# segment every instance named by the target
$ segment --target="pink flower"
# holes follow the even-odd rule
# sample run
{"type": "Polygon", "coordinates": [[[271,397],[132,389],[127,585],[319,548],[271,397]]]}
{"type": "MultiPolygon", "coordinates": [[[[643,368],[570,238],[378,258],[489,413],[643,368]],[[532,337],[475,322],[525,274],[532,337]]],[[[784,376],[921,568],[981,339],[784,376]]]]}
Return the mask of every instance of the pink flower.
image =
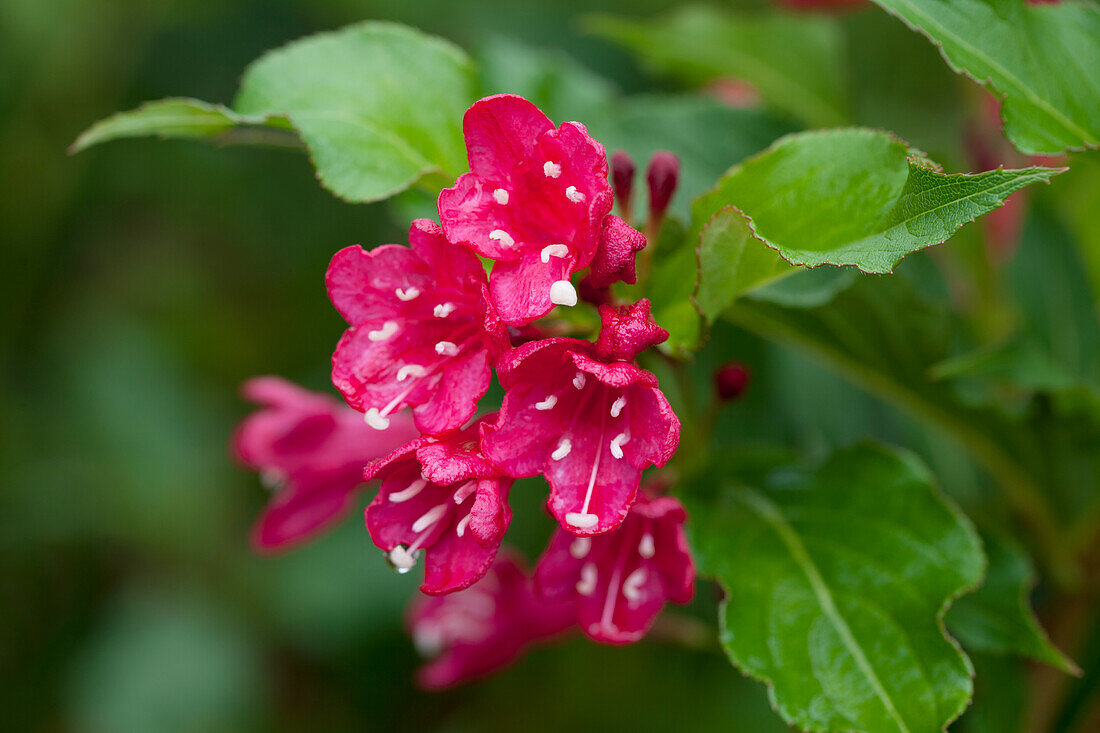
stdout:
{"type": "Polygon", "coordinates": [[[410,609],[409,624],[414,643],[423,655],[434,658],[417,672],[417,681],[422,687],[439,689],[480,677],[509,663],[531,642],[558,634],[574,624],[576,618],[575,605],[571,602],[546,602],[534,593],[531,581],[517,562],[501,555],[482,579],[469,588],[449,595],[420,597],[410,609]]]}
{"type": "Polygon", "coordinates": [[[541,596],[550,602],[576,601],[578,618],[582,630],[594,640],[617,644],[633,642],[643,637],[666,601],[685,604],[693,597],[695,569],[687,545],[683,525],[687,516],[680,502],[670,497],[648,498],[643,490],[626,521],[615,531],[594,537],[577,537],[560,529],[538,562],[535,575],[535,586],[541,596]]]}
{"type": "Polygon", "coordinates": [[[631,363],[637,352],[667,339],[667,332],[653,324],[648,301],[643,300],[627,308],[600,307],[603,328],[596,344],[569,338],[553,338],[524,344],[500,360],[497,373],[506,393],[497,423],[483,427],[482,447],[488,457],[512,477],[523,477],[544,473],[551,486],[548,508],[567,530],[580,536],[604,533],[621,524],[633,502],[644,467],[665,464],[677,449],[680,425],[654,375],[631,363]]]}
{"type": "Polygon", "coordinates": [[[333,356],[332,381],[351,406],[364,413],[368,425],[383,430],[391,413],[411,404],[417,427],[424,433],[439,434],[459,427],[475,414],[477,402],[490,385],[492,364],[509,343],[506,330],[488,301],[484,268],[475,256],[447,242],[439,226],[427,219],[414,220],[409,233],[410,248],[388,244],[368,252],[357,246],[345,248],[333,257],[325,279],[331,301],[351,326],[343,335],[333,356]]]}
{"type": "Polygon", "coordinates": [[[363,483],[362,470],[365,464],[417,436],[411,417],[404,413],[394,415],[387,430],[378,432],[366,426],[358,413],[329,397],[303,389],[278,377],[257,377],[246,382],[241,389],[245,398],[261,404],[262,408],[244,420],[237,430],[232,442],[233,451],[243,463],[260,472],[267,483],[278,488],[277,492],[257,521],[252,532],[252,543],[259,551],[269,551],[300,542],[335,521],[349,509],[353,492],[363,483]]]}
{"type": "Polygon", "coordinates": [[[454,187],[442,191],[438,200],[439,217],[449,240],[470,247],[479,254],[496,262],[490,280],[491,297],[503,320],[511,325],[523,325],[544,315],[555,305],[576,305],[577,297],[569,275],[590,265],[604,217],[609,213],[613,202],[605,150],[579,122],[566,122],[557,128],[536,106],[516,95],[493,95],[476,102],[464,115],[464,130],[471,172],[459,177],[454,187]]]}
{"type": "Polygon", "coordinates": [[[492,563],[511,518],[506,498],[512,482],[482,456],[478,448],[478,423],[441,439],[422,437],[369,464],[363,472],[364,479],[383,478],[379,493],[365,510],[366,526],[375,544],[387,552],[388,561],[401,573],[412,569],[421,551],[425,554],[425,580],[419,589],[428,594],[449,593],[469,586],[483,576],[492,563]]]}
{"type": "Polygon", "coordinates": [[[606,287],[620,281],[632,284],[636,283],[635,261],[637,253],[643,249],[647,243],[645,236],[621,218],[611,215],[605,219],[596,253],[591,264],[591,270],[586,279],[592,286],[599,288],[606,287]]]}

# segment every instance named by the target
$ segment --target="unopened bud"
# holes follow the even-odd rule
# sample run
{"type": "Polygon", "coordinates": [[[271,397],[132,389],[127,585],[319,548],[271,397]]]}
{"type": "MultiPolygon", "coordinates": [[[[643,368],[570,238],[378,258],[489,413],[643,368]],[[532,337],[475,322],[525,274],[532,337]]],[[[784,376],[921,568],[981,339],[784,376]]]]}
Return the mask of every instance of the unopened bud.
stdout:
{"type": "Polygon", "coordinates": [[[740,397],[747,388],[751,378],[751,373],[747,366],[739,362],[732,362],[714,371],[714,383],[716,391],[723,401],[731,401],[740,397]]]}
{"type": "Polygon", "coordinates": [[[658,151],[651,158],[647,172],[647,181],[649,186],[650,216],[652,221],[661,221],[678,184],[678,180],[680,164],[678,158],[672,153],[665,151],[658,151]]]}
{"type": "Polygon", "coordinates": [[[619,150],[614,153],[611,158],[612,181],[614,192],[622,217],[629,222],[631,221],[631,193],[636,170],[633,159],[625,151],[619,150]]]}

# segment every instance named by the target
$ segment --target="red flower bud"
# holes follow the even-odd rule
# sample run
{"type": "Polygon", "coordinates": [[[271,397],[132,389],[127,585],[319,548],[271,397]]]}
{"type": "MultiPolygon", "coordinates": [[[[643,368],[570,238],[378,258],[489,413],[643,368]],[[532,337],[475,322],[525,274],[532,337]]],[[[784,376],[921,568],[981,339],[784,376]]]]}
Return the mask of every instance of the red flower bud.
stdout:
{"type": "Polygon", "coordinates": [[[723,401],[731,401],[740,397],[747,388],[751,378],[751,371],[743,364],[739,362],[732,362],[716,370],[714,374],[714,383],[716,391],[723,401]]]}
{"type": "Polygon", "coordinates": [[[661,220],[676,189],[678,182],[680,164],[678,158],[672,153],[665,151],[658,151],[652,156],[647,172],[647,181],[649,186],[650,204],[650,215],[652,220],[657,221],[661,220]]]}
{"type": "Polygon", "coordinates": [[[615,198],[618,203],[622,217],[629,222],[631,218],[631,197],[633,181],[636,170],[633,159],[625,151],[619,150],[614,153],[611,158],[612,180],[615,198]]]}

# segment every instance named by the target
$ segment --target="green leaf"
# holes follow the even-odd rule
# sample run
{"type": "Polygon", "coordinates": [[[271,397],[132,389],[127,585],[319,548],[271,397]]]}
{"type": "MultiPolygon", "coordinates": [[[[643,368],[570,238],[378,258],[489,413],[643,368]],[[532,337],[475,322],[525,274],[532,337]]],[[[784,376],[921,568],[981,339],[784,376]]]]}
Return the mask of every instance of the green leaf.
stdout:
{"type": "Polygon", "coordinates": [[[771,14],[737,14],[701,7],[681,8],[662,18],[639,20],[600,15],[589,17],[587,27],[594,33],[631,49],[652,69],[696,85],[723,78],[748,81],[776,108],[794,115],[812,126],[834,126],[847,121],[841,57],[842,53],[840,31],[834,19],[822,16],[771,14]]]}
{"type": "Polygon", "coordinates": [[[712,191],[699,199],[693,209],[693,230],[699,233],[719,209],[734,205],[749,217],[754,233],[791,264],[811,267],[823,264],[854,266],[867,273],[888,273],[905,255],[947,240],[959,227],[1000,206],[1008,195],[1033,182],[1046,181],[1063,170],[1035,167],[1018,170],[999,169],[976,174],[944,174],[937,171],[918,153],[890,134],[866,129],[839,129],[790,135],[765,152],[730,170],[712,191]]]}
{"type": "Polygon", "coordinates": [[[1096,147],[1100,142],[1100,11],[1092,2],[1064,2],[1056,4],[1034,4],[1008,0],[874,0],[878,4],[936,43],[952,69],[990,87],[1001,98],[1005,134],[1023,152],[1031,154],[1056,154],[1068,148],[1096,147]]]}
{"type": "Polygon", "coordinates": [[[1035,572],[1026,554],[1008,538],[987,535],[983,537],[990,566],[984,583],[976,592],[958,599],[947,616],[947,626],[968,651],[1025,656],[1049,664],[1070,674],[1080,674],[1077,666],[1051,643],[1032,612],[1027,598],[1036,581],[1035,572]]]}
{"type": "Polygon", "coordinates": [[[721,608],[721,641],[732,661],[746,673],[765,681],[775,707],[785,720],[803,729],[818,731],[938,731],[964,711],[972,693],[971,664],[945,633],[942,618],[952,599],[980,582],[985,567],[980,542],[969,521],[939,495],[926,468],[911,456],[864,444],[835,454],[817,471],[780,470],[757,487],[723,486],[714,502],[689,498],[692,544],[701,572],[717,578],[728,595],[721,608]]]}
{"type": "Polygon", "coordinates": [[[106,119],[86,131],[73,146],[74,152],[107,140],[153,134],[165,137],[229,139],[236,142],[285,143],[289,131],[295,131],[307,148],[321,183],[339,197],[356,203],[380,200],[402,191],[426,176],[435,176],[441,181],[456,176],[467,168],[460,123],[465,109],[476,98],[472,64],[463,52],[449,43],[404,26],[385,22],[364,22],[335,32],[316,34],[265,54],[246,70],[233,110],[192,100],[164,100],[106,119]]]}
{"type": "Polygon", "coordinates": [[[698,249],[699,269],[697,289],[694,300],[702,315],[712,324],[733,298],[762,284],[790,273],[793,267],[783,260],[775,250],[769,248],[753,234],[750,220],[733,206],[719,211],[703,229],[698,249]]]}
{"type": "Polygon", "coordinates": [[[969,653],[975,669],[975,686],[973,703],[958,722],[949,729],[954,733],[1023,733],[1029,705],[1030,690],[1028,686],[1027,671],[1019,658],[969,653]]]}
{"type": "Polygon", "coordinates": [[[252,129],[270,133],[270,142],[280,142],[280,134],[284,136],[283,142],[293,143],[293,136],[287,128],[288,123],[283,119],[266,115],[251,117],[237,114],[223,105],[213,105],[193,99],[172,98],[147,103],[132,111],[119,113],[97,123],[80,135],[70,148],[71,153],[79,152],[91,146],[117,139],[153,135],[162,138],[215,139],[220,142],[233,142],[232,132],[243,132],[252,129]]]}
{"type": "Polygon", "coordinates": [[[993,477],[1011,511],[1030,532],[1036,550],[1055,582],[1073,584],[1079,571],[1062,524],[1077,516],[1083,520],[1096,516],[1100,494],[1100,460],[1094,449],[1100,426],[1086,411],[1059,413],[1041,402],[1024,416],[1009,415],[994,404],[972,404],[950,383],[933,379],[929,371],[952,354],[952,345],[964,326],[943,302],[929,302],[919,296],[904,274],[889,279],[864,276],[819,307],[794,307],[752,298],[740,298],[725,310],[722,317],[764,338],[788,344],[818,358],[855,384],[912,415],[957,444],[993,477]]]}

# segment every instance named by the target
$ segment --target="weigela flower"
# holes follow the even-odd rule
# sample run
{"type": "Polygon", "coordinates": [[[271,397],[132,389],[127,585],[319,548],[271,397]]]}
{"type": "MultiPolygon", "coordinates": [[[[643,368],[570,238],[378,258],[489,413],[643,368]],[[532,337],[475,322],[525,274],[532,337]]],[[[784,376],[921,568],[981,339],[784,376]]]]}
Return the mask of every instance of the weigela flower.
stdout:
{"type": "Polygon", "coordinates": [[[591,271],[585,279],[591,286],[602,289],[620,281],[632,284],[637,282],[635,267],[636,254],[648,244],[645,236],[628,224],[622,218],[611,215],[605,219],[596,253],[591,264],[591,271]]]}
{"type": "Polygon", "coordinates": [[[417,680],[422,687],[439,689],[480,677],[509,663],[531,642],[558,634],[575,624],[575,603],[545,601],[535,594],[531,580],[515,560],[502,555],[483,578],[471,587],[453,594],[421,597],[414,604],[409,615],[410,632],[419,651],[432,659],[418,671],[417,680]]]}
{"type": "Polygon", "coordinates": [[[488,301],[485,272],[479,260],[466,250],[448,243],[438,225],[428,219],[414,220],[409,233],[410,248],[387,244],[368,252],[355,245],[335,254],[325,276],[330,300],[351,326],[343,335],[333,356],[332,382],[351,406],[365,413],[366,423],[383,430],[391,414],[410,404],[417,427],[424,433],[439,434],[459,427],[475,414],[477,402],[491,383],[491,365],[508,345],[508,334],[488,301]]]}
{"type": "Polygon", "coordinates": [[[394,414],[386,431],[375,431],[364,424],[360,414],[332,398],[306,390],[277,377],[257,377],[246,382],[241,389],[245,398],[261,404],[262,408],[244,420],[237,430],[232,443],[234,452],[243,463],[260,472],[266,483],[276,489],[276,493],[255,524],[252,534],[253,546],[262,551],[269,551],[302,541],[339,518],[348,510],[355,490],[363,483],[362,471],[365,464],[419,435],[408,413],[394,414]]]}
{"type": "Polygon", "coordinates": [[[531,102],[514,95],[494,95],[478,101],[466,111],[463,124],[471,172],[459,177],[454,187],[442,191],[438,200],[440,220],[448,238],[494,261],[489,290],[502,319],[510,325],[523,325],[544,315],[555,305],[576,305],[578,295],[569,278],[572,273],[587,267],[593,258],[604,217],[609,213],[613,202],[605,150],[579,122],[566,122],[557,127],[531,102]]]}
{"type": "Polygon", "coordinates": [[[643,489],[627,518],[618,529],[595,537],[581,537],[559,530],[538,562],[535,574],[535,586],[541,596],[552,603],[573,599],[577,604],[577,615],[582,631],[594,640],[616,644],[636,641],[644,635],[666,602],[687,603],[693,597],[695,572],[684,532],[685,512],[680,502],[671,497],[649,498],[643,489]]]}
{"type": "Polygon", "coordinates": [[[382,480],[379,492],[365,511],[366,526],[375,545],[386,551],[389,562],[400,572],[406,572],[414,566],[420,553],[425,553],[425,580],[419,589],[428,594],[449,593],[469,586],[482,577],[492,563],[511,518],[507,497],[512,481],[481,455],[478,445],[478,422],[441,439],[425,436],[411,442],[367,466],[363,473],[366,481],[379,476],[382,480]]]}
{"type": "Polygon", "coordinates": [[[482,445],[486,456],[514,478],[544,474],[551,486],[548,508],[566,530],[580,536],[608,532],[622,522],[633,503],[643,469],[651,465],[662,466],[671,458],[678,444],[680,425],[654,375],[631,363],[638,352],[665,340],[669,334],[653,322],[646,299],[626,308],[601,307],[602,331],[596,344],[569,338],[553,338],[525,344],[501,358],[497,374],[506,391],[498,422],[483,427],[482,445]]]}

